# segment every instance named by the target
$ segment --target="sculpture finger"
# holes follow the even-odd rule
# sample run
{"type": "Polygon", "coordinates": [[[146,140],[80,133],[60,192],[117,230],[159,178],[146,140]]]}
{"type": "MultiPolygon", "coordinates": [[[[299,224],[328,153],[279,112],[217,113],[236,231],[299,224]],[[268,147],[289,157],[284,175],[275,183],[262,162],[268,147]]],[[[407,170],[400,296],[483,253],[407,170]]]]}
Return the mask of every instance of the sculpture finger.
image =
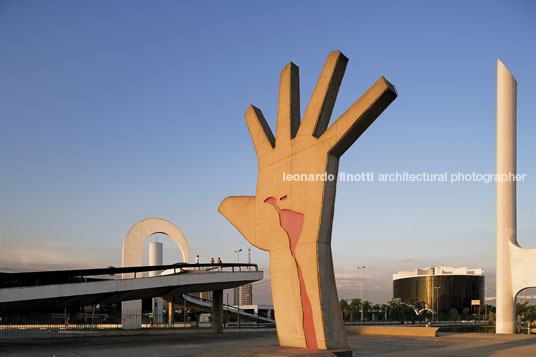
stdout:
{"type": "Polygon", "coordinates": [[[278,111],[276,133],[276,147],[280,148],[283,145],[290,145],[290,139],[295,137],[300,123],[300,103],[299,80],[299,68],[291,62],[282,70],[281,74],[279,92],[278,111]]]}
{"type": "Polygon", "coordinates": [[[339,158],[390,104],[397,96],[395,87],[382,76],[375,84],[371,87],[344,113],[329,127],[323,135],[328,139],[335,136],[336,141],[329,153],[339,158]]]}
{"type": "Polygon", "coordinates": [[[304,115],[302,122],[298,131],[298,135],[313,135],[319,138],[328,126],[338,92],[345,70],[348,60],[340,51],[335,51],[330,53],[326,61],[312,96],[304,115]]]}
{"type": "Polygon", "coordinates": [[[275,139],[271,130],[262,113],[260,109],[250,105],[245,114],[246,120],[255,149],[259,158],[266,152],[272,150],[275,146],[275,139]]]}

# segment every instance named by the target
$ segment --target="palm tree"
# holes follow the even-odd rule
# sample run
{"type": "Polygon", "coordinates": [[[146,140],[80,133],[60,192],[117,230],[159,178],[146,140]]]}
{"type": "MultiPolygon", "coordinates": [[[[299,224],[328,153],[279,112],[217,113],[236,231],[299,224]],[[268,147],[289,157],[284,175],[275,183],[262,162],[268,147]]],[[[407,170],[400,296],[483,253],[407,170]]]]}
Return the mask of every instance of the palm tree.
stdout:
{"type": "Polygon", "coordinates": [[[361,310],[361,299],[352,299],[350,305],[351,314],[353,322],[354,321],[358,320],[357,319],[358,312],[361,310]]]}
{"type": "Polygon", "coordinates": [[[452,307],[449,311],[450,317],[452,320],[456,321],[460,319],[460,316],[458,310],[456,308],[452,307]]]}
{"type": "Polygon", "coordinates": [[[395,303],[391,300],[387,302],[387,315],[386,315],[389,319],[389,320],[393,321],[394,320],[395,310],[395,303]]]}
{"type": "Polygon", "coordinates": [[[398,302],[388,301],[388,307],[390,311],[390,317],[391,321],[398,320],[402,321],[403,319],[403,315],[405,308],[405,306],[398,302]]]}
{"type": "Polygon", "coordinates": [[[380,311],[384,313],[384,321],[387,321],[388,317],[388,312],[389,306],[386,304],[381,304],[380,307],[380,311]]]}
{"type": "MultiPolygon", "coordinates": [[[[381,306],[378,304],[374,304],[372,307],[372,318],[373,322],[375,319],[375,315],[373,314],[377,312],[379,313],[381,309],[381,306]]],[[[379,317],[378,318],[379,320],[379,317]]]]}
{"type": "Polygon", "coordinates": [[[366,300],[362,303],[363,315],[365,318],[366,316],[368,321],[368,314],[372,309],[372,303],[367,300],[366,300]]]}
{"type": "Polygon", "coordinates": [[[350,306],[345,299],[341,299],[339,304],[340,306],[341,311],[343,319],[343,321],[347,321],[349,318],[350,313],[351,311],[350,306]]]}

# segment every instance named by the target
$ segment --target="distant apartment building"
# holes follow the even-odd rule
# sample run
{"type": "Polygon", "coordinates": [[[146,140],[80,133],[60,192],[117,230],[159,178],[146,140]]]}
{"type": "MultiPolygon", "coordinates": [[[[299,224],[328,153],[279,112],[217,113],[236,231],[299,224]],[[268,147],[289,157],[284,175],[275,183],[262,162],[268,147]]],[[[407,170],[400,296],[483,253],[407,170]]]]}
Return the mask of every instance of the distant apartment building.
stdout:
{"type": "Polygon", "coordinates": [[[234,289],[234,305],[252,305],[253,297],[252,285],[250,284],[246,284],[239,287],[235,288],[234,289]]]}

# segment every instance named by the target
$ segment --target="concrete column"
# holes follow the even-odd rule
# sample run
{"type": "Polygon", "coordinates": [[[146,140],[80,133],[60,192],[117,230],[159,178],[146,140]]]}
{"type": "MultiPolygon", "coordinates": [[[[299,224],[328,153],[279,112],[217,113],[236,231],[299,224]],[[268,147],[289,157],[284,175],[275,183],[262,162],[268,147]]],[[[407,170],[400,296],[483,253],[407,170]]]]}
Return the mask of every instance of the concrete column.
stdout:
{"type": "MultiPolygon", "coordinates": [[[[149,266],[163,265],[163,244],[158,242],[149,242],[149,266]]],[[[152,301],[152,305],[153,321],[155,324],[159,324],[163,323],[163,302],[161,299],[153,298],[152,301]]],[[[159,271],[152,271],[148,273],[150,277],[159,276],[161,272],[159,271]]]]}
{"type": "MultiPolygon", "coordinates": [[[[517,247],[516,228],[516,180],[507,180],[502,182],[497,181],[496,186],[496,302],[497,306],[496,315],[496,333],[515,333],[515,297],[512,286],[512,272],[510,248],[511,243],[517,247]]],[[[496,159],[496,175],[508,175],[516,173],[516,108],[517,86],[516,81],[502,62],[498,59],[497,66],[497,136],[496,159]]]]}
{"type": "Polygon", "coordinates": [[[172,295],[169,299],[168,306],[168,317],[169,325],[172,326],[174,322],[174,310],[173,312],[174,306],[174,298],[172,295]]]}
{"type": "Polygon", "coordinates": [[[122,329],[141,329],[141,320],[142,300],[131,300],[122,302],[121,318],[122,325],[122,329]]]}
{"type": "Polygon", "coordinates": [[[212,331],[216,333],[223,333],[223,290],[214,290],[212,296],[212,331]]]}

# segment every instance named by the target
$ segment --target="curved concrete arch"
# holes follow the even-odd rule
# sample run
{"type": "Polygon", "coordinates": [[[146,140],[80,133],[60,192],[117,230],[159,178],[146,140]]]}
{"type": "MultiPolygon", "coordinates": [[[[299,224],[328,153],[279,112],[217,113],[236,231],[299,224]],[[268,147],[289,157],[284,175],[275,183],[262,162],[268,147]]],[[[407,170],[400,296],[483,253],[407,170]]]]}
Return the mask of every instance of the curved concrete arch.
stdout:
{"type": "MultiPolygon", "coordinates": [[[[164,234],[172,238],[179,247],[182,253],[184,262],[188,263],[190,251],[188,243],[184,235],[179,228],[172,223],[164,219],[158,218],[149,218],[136,223],[130,230],[124,240],[122,252],[122,266],[141,266],[143,263],[143,246],[145,242],[151,235],[159,233],[164,234]]],[[[141,328],[141,318],[142,300],[130,300],[122,302],[122,311],[121,316],[123,329],[137,329],[141,328]]],[[[123,279],[135,277],[133,273],[122,274],[123,279]]]]}
{"type": "MultiPolygon", "coordinates": [[[[188,263],[190,251],[188,242],[180,229],[169,221],[161,218],[148,218],[136,223],[130,230],[124,240],[122,254],[122,264],[124,267],[129,266],[141,266],[143,263],[143,246],[147,238],[154,234],[160,233],[169,236],[179,247],[182,253],[184,262],[188,263]]],[[[123,274],[131,278],[133,274],[123,274]]]]}
{"type": "Polygon", "coordinates": [[[524,291],[528,289],[535,289],[536,287],[536,286],[529,286],[525,287],[516,292],[514,296],[514,301],[516,301],[520,294],[524,291]]]}

